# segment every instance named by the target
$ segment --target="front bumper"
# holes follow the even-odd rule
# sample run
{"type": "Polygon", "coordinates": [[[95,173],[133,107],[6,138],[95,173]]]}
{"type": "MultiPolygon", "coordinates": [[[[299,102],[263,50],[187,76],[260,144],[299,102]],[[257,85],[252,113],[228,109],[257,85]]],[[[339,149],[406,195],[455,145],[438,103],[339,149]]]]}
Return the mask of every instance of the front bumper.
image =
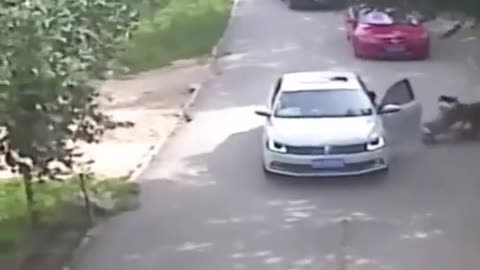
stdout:
{"type": "Polygon", "coordinates": [[[300,155],[286,154],[274,152],[264,148],[264,166],[267,171],[272,173],[290,176],[298,176],[302,177],[317,176],[352,176],[365,174],[387,169],[388,167],[388,148],[384,147],[383,148],[373,151],[352,154],[332,155],[300,155]],[[312,162],[318,159],[343,159],[345,163],[344,167],[336,169],[319,169],[312,166],[312,162]]]}

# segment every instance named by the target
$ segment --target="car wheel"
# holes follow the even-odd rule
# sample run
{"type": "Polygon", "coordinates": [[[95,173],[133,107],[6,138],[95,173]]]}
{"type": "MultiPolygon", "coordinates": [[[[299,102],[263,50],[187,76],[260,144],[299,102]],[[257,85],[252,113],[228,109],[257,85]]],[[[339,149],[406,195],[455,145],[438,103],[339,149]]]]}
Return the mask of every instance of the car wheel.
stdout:
{"type": "Polygon", "coordinates": [[[430,57],[430,51],[427,51],[423,56],[422,60],[423,59],[424,60],[428,60],[430,57]]]}
{"type": "Polygon", "coordinates": [[[353,50],[354,56],[357,58],[361,59],[362,57],[362,56],[356,48],[354,46],[353,50]]]}
{"type": "Polygon", "coordinates": [[[351,45],[353,49],[353,53],[356,58],[362,58],[362,56],[358,49],[356,47],[354,37],[350,37],[351,43],[351,45]]]}

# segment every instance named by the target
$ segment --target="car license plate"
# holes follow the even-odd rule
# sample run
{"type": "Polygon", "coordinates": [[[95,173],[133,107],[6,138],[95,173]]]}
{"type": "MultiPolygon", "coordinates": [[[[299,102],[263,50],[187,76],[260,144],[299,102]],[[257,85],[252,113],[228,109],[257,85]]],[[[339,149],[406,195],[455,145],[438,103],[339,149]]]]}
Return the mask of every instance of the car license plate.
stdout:
{"type": "Polygon", "coordinates": [[[340,159],[320,159],[316,160],[313,160],[312,163],[312,167],[316,169],[334,169],[343,168],[345,165],[344,160],[340,159]]]}
{"type": "Polygon", "coordinates": [[[401,46],[389,46],[391,47],[387,47],[387,51],[391,53],[400,53],[405,51],[405,47],[401,46]]]}

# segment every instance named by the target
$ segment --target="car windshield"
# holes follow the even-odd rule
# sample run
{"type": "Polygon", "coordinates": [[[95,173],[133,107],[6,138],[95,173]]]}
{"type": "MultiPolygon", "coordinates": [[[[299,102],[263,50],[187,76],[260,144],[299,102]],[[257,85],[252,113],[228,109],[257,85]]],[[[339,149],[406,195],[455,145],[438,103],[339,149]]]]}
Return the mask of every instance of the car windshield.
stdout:
{"type": "Polygon", "coordinates": [[[396,24],[418,24],[418,22],[414,16],[408,14],[395,9],[387,9],[383,10],[371,8],[364,8],[359,11],[359,22],[361,23],[373,25],[387,25],[385,26],[396,24]]]}
{"type": "Polygon", "coordinates": [[[373,105],[367,94],[363,91],[347,89],[343,90],[334,89],[336,90],[314,90],[304,91],[286,92],[282,93],[277,102],[275,108],[275,116],[282,118],[306,118],[329,117],[352,117],[372,115],[374,111],[373,105]]]}

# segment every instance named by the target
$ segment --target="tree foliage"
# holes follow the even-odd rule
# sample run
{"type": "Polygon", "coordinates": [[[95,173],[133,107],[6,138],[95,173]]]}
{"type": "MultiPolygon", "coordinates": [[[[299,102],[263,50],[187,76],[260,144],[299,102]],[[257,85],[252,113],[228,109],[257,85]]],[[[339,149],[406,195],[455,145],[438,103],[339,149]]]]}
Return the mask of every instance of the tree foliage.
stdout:
{"type": "MultiPolygon", "coordinates": [[[[84,141],[90,143],[98,141],[106,129],[115,127],[115,123],[100,111],[97,99],[98,93],[91,81],[109,69],[110,62],[117,54],[121,43],[127,39],[136,26],[137,14],[127,0],[1,0],[0,5],[0,65],[0,126],[2,130],[0,150],[8,166],[14,171],[22,174],[28,186],[33,178],[53,177],[58,171],[51,168],[52,162],[58,162],[71,169],[76,152],[73,141],[84,141]]],[[[33,193],[27,189],[27,197],[33,201],[33,193]]]]}

